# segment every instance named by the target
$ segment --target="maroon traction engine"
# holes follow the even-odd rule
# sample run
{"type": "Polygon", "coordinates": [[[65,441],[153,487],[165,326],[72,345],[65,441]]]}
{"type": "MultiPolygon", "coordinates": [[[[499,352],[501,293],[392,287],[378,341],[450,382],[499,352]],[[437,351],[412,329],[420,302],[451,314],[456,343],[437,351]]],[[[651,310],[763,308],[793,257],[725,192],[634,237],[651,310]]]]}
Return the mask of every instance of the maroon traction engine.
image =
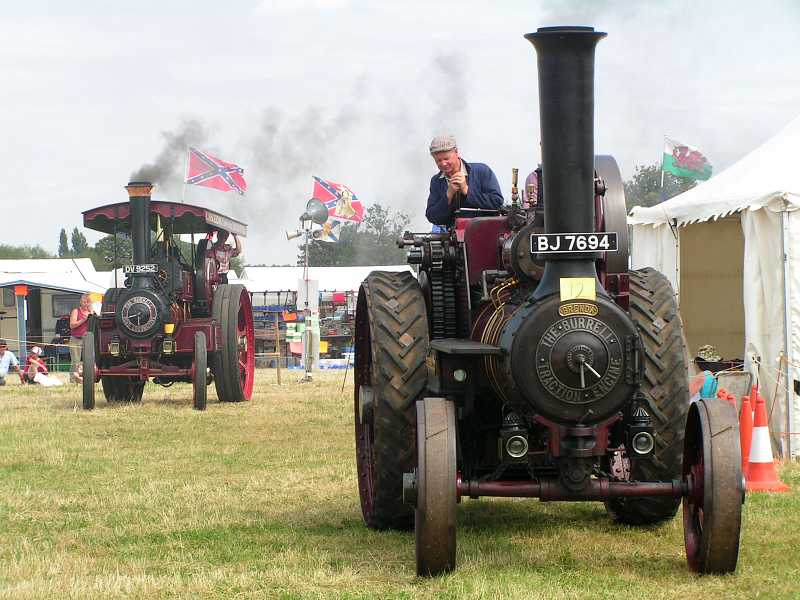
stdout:
{"type": "Polygon", "coordinates": [[[682,499],[686,554],[690,568],[699,573],[734,571],[737,563],[743,491],[736,412],[726,401],[706,400],[690,404],[682,326],[674,295],[666,277],[651,269],[629,271],[625,202],[619,171],[613,157],[593,155],[594,46],[605,35],[587,27],[553,27],[525,36],[537,49],[542,150],[542,191],[536,200],[521,206],[514,183],[511,207],[469,215],[461,212],[447,233],[405,234],[402,242],[419,274],[372,272],[362,284],[357,302],[355,356],[355,422],[357,463],[362,512],[369,528],[415,528],[417,574],[430,576],[455,568],[456,503],[483,496],[530,497],[542,500],[601,501],[614,521],[641,526],[673,518],[682,499]]]}
{"type": "Polygon", "coordinates": [[[134,264],[125,266],[125,287],[110,288],[104,295],[101,311],[83,341],[83,408],[91,411],[95,405],[95,383],[99,379],[108,402],[139,402],[147,379],[167,387],[177,382],[191,382],[193,386],[193,407],[201,411],[206,407],[207,387],[213,379],[220,402],[237,402],[250,399],[253,389],[254,367],[254,333],[250,297],[244,286],[221,283],[213,253],[207,246],[206,234],[215,228],[246,236],[246,225],[207,209],[180,203],[151,201],[152,183],[132,181],[127,187],[129,202],[108,205],[83,212],[85,227],[116,236],[122,232],[131,236],[134,264]],[[178,243],[180,234],[199,234],[201,239],[197,246],[178,243]]]}

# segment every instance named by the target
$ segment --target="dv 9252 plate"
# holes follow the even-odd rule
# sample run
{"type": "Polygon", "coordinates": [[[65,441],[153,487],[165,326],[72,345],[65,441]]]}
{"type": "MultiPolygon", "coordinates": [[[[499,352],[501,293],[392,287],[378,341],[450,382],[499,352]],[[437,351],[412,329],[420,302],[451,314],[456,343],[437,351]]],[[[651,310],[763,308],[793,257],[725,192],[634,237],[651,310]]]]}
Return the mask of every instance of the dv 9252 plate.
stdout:
{"type": "Polygon", "coordinates": [[[132,265],[124,265],[123,270],[124,274],[135,274],[150,273],[154,274],[159,272],[159,268],[157,264],[136,264],[132,265]]]}

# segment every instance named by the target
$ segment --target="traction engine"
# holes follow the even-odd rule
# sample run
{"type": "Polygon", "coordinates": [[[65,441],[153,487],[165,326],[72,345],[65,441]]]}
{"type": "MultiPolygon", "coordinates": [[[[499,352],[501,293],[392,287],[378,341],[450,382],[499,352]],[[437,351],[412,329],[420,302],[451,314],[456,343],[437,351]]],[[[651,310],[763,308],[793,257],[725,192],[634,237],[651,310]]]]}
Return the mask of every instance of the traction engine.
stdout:
{"type": "Polygon", "coordinates": [[[127,187],[129,202],[101,206],[83,213],[85,227],[114,235],[127,234],[132,240],[133,264],[125,266],[125,286],[108,289],[104,296],[100,315],[95,318],[83,340],[83,409],[95,408],[95,384],[99,380],[108,402],[139,402],[148,378],[165,387],[177,382],[191,382],[193,386],[193,407],[201,411],[207,407],[207,386],[213,381],[220,401],[237,402],[250,399],[253,389],[255,358],[254,332],[250,296],[244,286],[222,283],[207,234],[214,229],[246,235],[246,225],[210,210],[186,204],[151,200],[152,183],[131,181],[127,187]],[[204,238],[187,248],[179,243],[180,235],[199,234],[204,238]]]}
{"type": "Polygon", "coordinates": [[[690,569],[701,573],[734,571],[737,563],[743,489],[735,409],[725,401],[705,400],[690,404],[683,332],[675,296],[666,277],[651,269],[629,271],[625,199],[619,170],[612,156],[594,156],[593,123],[594,50],[605,34],[588,27],[548,27],[524,36],[537,48],[542,154],[539,193],[520,203],[515,169],[511,205],[497,211],[459,211],[445,233],[406,233],[400,242],[418,273],[371,272],[360,288],[356,314],[354,406],[358,476],[363,517],[370,528],[415,528],[417,574],[434,575],[455,569],[457,503],[482,496],[529,497],[543,500],[602,501],[612,520],[642,526],[673,518],[682,500],[686,553],[690,569]]]}

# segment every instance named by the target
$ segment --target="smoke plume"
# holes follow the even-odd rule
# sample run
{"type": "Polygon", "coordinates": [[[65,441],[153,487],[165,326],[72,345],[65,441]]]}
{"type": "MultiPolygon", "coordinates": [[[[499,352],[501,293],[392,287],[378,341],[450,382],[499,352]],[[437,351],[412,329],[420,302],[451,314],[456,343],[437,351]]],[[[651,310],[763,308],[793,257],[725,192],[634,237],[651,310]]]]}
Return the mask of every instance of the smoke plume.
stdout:
{"type": "Polygon", "coordinates": [[[144,164],[130,175],[130,181],[149,181],[160,185],[167,189],[177,185],[177,176],[183,168],[186,152],[189,146],[203,145],[207,138],[207,130],[199,121],[192,119],[184,119],[175,130],[161,132],[164,139],[164,145],[152,163],[144,164]]]}

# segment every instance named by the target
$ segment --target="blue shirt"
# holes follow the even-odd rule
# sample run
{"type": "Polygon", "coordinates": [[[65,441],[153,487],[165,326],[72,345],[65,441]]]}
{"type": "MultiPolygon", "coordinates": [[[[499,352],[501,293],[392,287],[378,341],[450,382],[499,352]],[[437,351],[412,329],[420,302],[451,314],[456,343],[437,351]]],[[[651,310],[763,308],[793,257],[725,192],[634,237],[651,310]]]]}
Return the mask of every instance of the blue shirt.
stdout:
{"type": "Polygon", "coordinates": [[[9,369],[11,365],[19,366],[19,362],[12,352],[6,350],[3,355],[0,359],[0,377],[5,377],[8,373],[9,369]]]}
{"type": "Polygon", "coordinates": [[[468,193],[466,197],[459,193],[453,200],[452,204],[448,204],[447,195],[448,183],[441,172],[431,177],[430,190],[426,212],[426,217],[431,223],[443,225],[451,225],[454,219],[453,212],[459,208],[500,209],[503,204],[503,196],[496,176],[486,164],[480,163],[468,163],[462,160],[467,176],[468,193]]]}

